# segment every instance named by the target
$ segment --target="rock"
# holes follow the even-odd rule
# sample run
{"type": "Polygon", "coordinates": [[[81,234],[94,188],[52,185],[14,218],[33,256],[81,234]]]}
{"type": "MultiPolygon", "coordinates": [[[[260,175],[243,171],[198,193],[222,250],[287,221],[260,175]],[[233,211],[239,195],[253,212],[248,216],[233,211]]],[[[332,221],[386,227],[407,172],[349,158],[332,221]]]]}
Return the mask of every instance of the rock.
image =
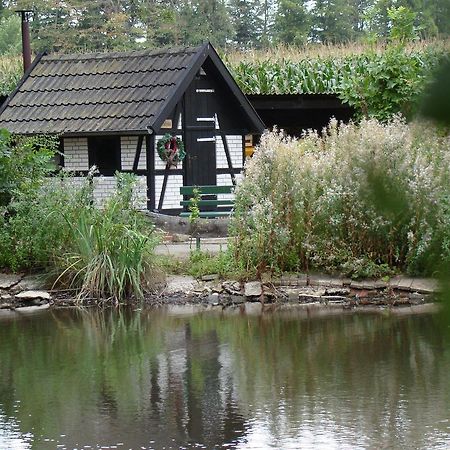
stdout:
{"type": "Polygon", "coordinates": [[[22,278],[22,276],[13,274],[1,274],[0,272],[0,289],[9,289],[18,283],[19,283],[22,278]]]}
{"type": "Polygon", "coordinates": [[[306,274],[294,274],[287,273],[283,274],[280,280],[281,285],[286,286],[306,286],[308,281],[307,276],[306,274]]]}
{"type": "Polygon", "coordinates": [[[322,296],[321,299],[324,300],[329,303],[342,303],[347,301],[347,297],[343,296],[331,295],[324,295],[326,296],[322,296]]]}
{"type": "Polygon", "coordinates": [[[220,304],[219,298],[219,294],[217,293],[213,293],[207,297],[207,300],[208,304],[213,305],[211,306],[216,306],[220,304]]]}
{"type": "Polygon", "coordinates": [[[321,286],[338,287],[342,287],[343,285],[343,280],[339,278],[332,277],[324,275],[310,275],[309,278],[309,285],[312,286],[321,286]]]}
{"type": "Polygon", "coordinates": [[[325,293],[324,295],[335,296],[346,296],[350,294],[350,289],[346,288],[342,287],[344,288],[326,288],[325,293]]]}
{"type": "Polygon", "coordinates": [[[36,275],[27,275],[21,279],[19,283],[14,287],[14,291],[18,292],[23,291],[38,290],[42,290],[45,286],[45,282],[42,276],[36,275]]]}
{"type": "Polygon", "coordinates": [[[164,294],[173,294],[182,292],[184,293],[198,289],[198,284],[194,278],[190,276],[183,276],[173,275],[167,277],[166,286],[164,290],[164,294]]]}
{"type": "Polygon", "coordinates": [[[411,285],[411,290],[418,293],[425,294],[434,293],[438,292],[439,286],[437,280],[431,279],[414,279],[411,285]]]}
{"type": "Polygon", "coordinates": [[[26,314],[38,312],[50,308],[50,304],[47,303],[41,306],[35,306],[19,307],[14,310],[18,313],[26,313],[26,314]]]}
{"type": "Polygon", "coordinates": [[[245,302],[245,300],[243,296],[237,295],[232,295],[231,294],[230,299],[233,304],[241,304],[245,302]]]}
{"type": "Polygon", "coordinates": [[[219,275],[217,274],[211,274],[209,275],[205,275],[201,277],[201,280],[204,281],[213,281],[219,279],[219,275]]]}
{"type": "Polygon", "coordinates": [[[251,281],[253,282],[249,282],[245,283],[244,288],[244,294],[246,297],[250,297],[261,296],[262,292],[262,286],[261,282],[257,281],[251,281]]]}
{"type": "Polygon", "coordinates": [[[416,305],[423,304],[425,301],[424,297],[422,294],[416,293],[410,293],[408,296],[409,299],[411,304],[416,305]]]}
{"type": "Polygon", "coordinates": [[[387,287],[387,283],[380,280],[370,281],[372,280],[366,280],[362,281],[352,281],[350,285],[351,288],[353,289],[370,290],[383,289],[387,287]]]}
{"type": "Polygon", "coordinates": [[[414,280],[415,279],[402,276],[397,276],[393,278],[388,282],[389,287],[396,289],[408,291],[411,289],[412,284],[414,280]]]}
{"type": "Polygon", "coordinates": [[[284,291],[287,296],[289,302],[296,302],[299,300],[300,292],[298,289],[285,289],[284,291]]]}
{"type": "Polygon", "coordinates": [[[242,291],[240,282],[236,281],[227,281],[223,283],[222,282],[222,287],[224,290],[226,292],[233,295],[242,295],[242,291]]]}
{"type": "Polygon", "coordinates": [[[30,290],[28,291],[24,291],[20,293],[15,296],[17,299],[24,300],[34,300],[39,299],[48,300],[52,299],[49,293],[45,291],[36,291],[30,290]]]}
{"type": "Polygon", "coordinates": [[[298,297],[299,302],[302,303],[313,303],[320,302],[322,298],[322,296],[308,293],[300,293],[298,297]]]}

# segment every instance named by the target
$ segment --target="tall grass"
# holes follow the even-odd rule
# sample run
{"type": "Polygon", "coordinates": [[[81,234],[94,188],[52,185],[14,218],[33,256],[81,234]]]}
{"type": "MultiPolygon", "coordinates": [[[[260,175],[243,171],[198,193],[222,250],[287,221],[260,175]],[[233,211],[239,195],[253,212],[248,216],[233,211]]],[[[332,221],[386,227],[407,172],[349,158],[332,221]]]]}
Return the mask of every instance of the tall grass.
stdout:
{"type": "MultiPolygon", "coordinates": [[[[229,65],[233,67],[243,62],[251,64],[256,64],[269,61],[274,62],[288,61],[292,63],[299,62],[306,60],[325,59],[338,59],[363,55],[372,54],[381,55],[386,51],[387,45],[383,40],[375,43],[353,42],[342,44],[317,44],[311,43],[303,46],[283,45],[282,44],[263,49],[233,50],[223,53],[222,56],[229,65]]],[[[428,40],[412,41],[406,44],[405,48],[408,53],[422,53],[432,48],[440,52],[448,52],[450,49],[450,39],[439,39],[434,40],[428,40]]]]}
{"type": "Polygon", "coordinates": [[[77,286],[80,297],[92,297],[106,299],[111,297],[117,300],[122,300],[132,297],[142,298],[145,290],[150,284],[154,269],[152,254],[156,241],[152,227],[139,212],[132,208],[131,197],[132,179],[123,174],[118,178],[118,193],[108,200],[101,210],[93,207],[82,209],[74,223],[69,215],[65,217],[70,233],[70,241],[69,250],[56,258],[56,265],[60,274],[58,281],[64,280],[72,286],[77,286]]]}
{"type": "Polygon", "coordinates": [[[360,125],[351,124],[338,126],[334,120],[321,137],[312,131],[300,140],[287,138],[277,133],[265,133],[253,159],[246,165],[246,177],[237,189],[235,212],[231,230],[234,236],[235,257],[244,268],[258,272],[266,270],[307,270],[318,268],[354,276],[379,276],[397,270],[403,270],[415,274],[424,274],[432,270],[434,260],[450,260],[450,142],[448,137],[443,137],[429,124],[407,124],[398,117],[384,125],[375,120],[363,120],[360,125]]]}

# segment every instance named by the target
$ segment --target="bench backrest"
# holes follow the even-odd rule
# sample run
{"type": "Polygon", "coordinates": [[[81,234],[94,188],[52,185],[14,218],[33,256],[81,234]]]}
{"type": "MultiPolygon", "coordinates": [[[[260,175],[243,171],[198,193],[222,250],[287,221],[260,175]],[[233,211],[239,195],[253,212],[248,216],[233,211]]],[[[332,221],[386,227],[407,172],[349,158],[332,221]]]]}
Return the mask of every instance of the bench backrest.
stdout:
{"type": "Polygon", "coordinates": [[[234,186],[223,186],[211,185],[207,186],[184,186],[180,187],[180,195],[194,195],[194,189],[198,189],[200,195],[206,195],[225,194],[229,194],[233,193],[234,186]]]}

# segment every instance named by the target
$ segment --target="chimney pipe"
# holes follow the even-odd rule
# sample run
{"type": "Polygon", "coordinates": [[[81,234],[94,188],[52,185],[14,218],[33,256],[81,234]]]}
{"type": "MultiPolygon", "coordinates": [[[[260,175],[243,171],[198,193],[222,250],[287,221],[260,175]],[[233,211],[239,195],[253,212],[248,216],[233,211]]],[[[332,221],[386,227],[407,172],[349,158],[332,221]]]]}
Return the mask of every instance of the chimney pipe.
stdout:
{"type": "Polygon", "coordinates": [[[30,37],[29,18],[29,14],[33,11],[27,10],[17,10],[17,12],[21,14],[21,22],[22,40],[22,44],[23,62],[24,74],[28,70],[31,65],[31,54],[30,37]]]}

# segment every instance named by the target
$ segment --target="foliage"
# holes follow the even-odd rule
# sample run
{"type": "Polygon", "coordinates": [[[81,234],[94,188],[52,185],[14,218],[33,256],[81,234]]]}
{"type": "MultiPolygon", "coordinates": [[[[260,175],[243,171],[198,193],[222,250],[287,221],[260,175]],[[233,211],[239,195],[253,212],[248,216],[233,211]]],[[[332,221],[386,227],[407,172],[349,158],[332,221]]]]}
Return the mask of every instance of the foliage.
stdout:
{"type": "Polygon", "coordinates": [[[4,203],[0,217],[0,267],[15,270],[35,270],[44,269],[60,281],[79,289],[80,295],[84,295],[122,300],[130,296],[142,297],[144,291],[151,287],[149,283],[153,270],[153,260],[152,251],[156,242],[153,232],[153,228],[133,206],[134,202],[133,187],[135,180],[133,176],[128,174],[117,175],[117,191],[101,208],[92,205],[94,181],[87,179],[80,185],[75,179],[63,172],[52,178],[47,177],[53,168],[52,158],[57,139],[47,137],[17,138],[15,143],[9,133],[3,131],[0,137],[0,180],[4,203]]]}
{"type": "Polygon", "coordinates": [[[240,277],[244,274],[239,269],[239,265],[237,265],[232,253],[229,251],[221,251],[217,254],[213,255],[206,252],[196,250],[196,251],[191,252],[189,260],[186,269],[187,273],[197,278],[200,278],[205,275],[217,274],[223,278],[231,278],[240,277]]]}
{"type": "Polygon", "coordinates": [[[146,47],[159,47],[165,45],[194,45],[209,40],[218,46],[235,46],[239,48],[266,48],[278,42],[295,43],[317,42],[324,43],[346,43],[352,41],[362,41],[376,37],[387,38],[395,27],[401,25],[404,30],[412,28],[423,38],[450,35],[450,5],[448,0],[413,0],[363,0],[350,2],[343,0],[246,0],[118,0],[106,2],[87,2],[83,0],[58,1],[50,0],[1,0],[0,5],[0,17],[6,20],[0,24],[0,35],[4,35],[4,45],[0,45],[0,54],[17,46],[19,41],[18,22],[14,9],[34,9],[31,25],[33,47],[35,51],[112,51],[146,47]]]}
{"type": "Polygon", "coordinates": [[[338,126],[333,120],[320,138],[316,133],[308,133],[302,140],[288,139],[277,133],[268,133],[263,136],[260,147],[246,167],[246,177],[237,189],[235,211],[231,228],[234,238],[235,257],[246,270],[308,270],[314,267],[343,273],[354,276],[378,276],[399,269],[415,274],[427,273],[432,259],[450,259],[450,198],[448,192],[450,177],[449,138],[440,136],[430,124],[405,124],[403,120],[397,118],[383,125],[375,120],[363,120],[359,126],[354,124],[338,126]],[[402,199],[395,208],[389,208],[389,201],[394,198],[402,199]]]}
{"type": "Polygon", "coordinates": [[[246,60],[239,61],[234,57],[229,57],[229,66],[236,80],[246,94],[338,94],[342,100],[354,107],[360,116],[373,117],[384,120],[399,112],[409,115],[415,111],[417,100],[424,89],[431,73],[445,53],[441,48],[433,46],[417,51],[404,46],[393,45],[379,52],[369,50],[364,53],[339,57],[322,57],[293,60],[281,57],[275,60],[270,52],[267,59],[257,57],[250,61],[246,60]]]}
{"type": "Polygon", "coordinates": [[[87,206],[81,209],[74,220],[73,214],[62,214],[69,232],[70,243],[66,251],[59,255],[55,255],[56,270],[60,275],[58,281],[64,281],[80,289],[80,296],[106,299],[111,297],[117,300],[124,300],[132,296],[142,298],[146,285],[150,280],[152,272],[152,252],[157,240],[152,236],[153,228],[132,205],[132,197],[134,178],[131,174],[117,174],[118,192],[109,199],[101,209],[87,206]]]}
{"type": "Polygon", "coordinates": [[[20,57],[16,56],[0,56],[0,96],[6,96],[10,94],[14,89],[19,81],[21,77],[23,72],[22,65],[22,61],[20,57]]]}
{"type": "Polygon", "coordinates": [[[275,38],[277,42],[294,45],[303,45],[307,42],[308,34],[310,27],[310,19],[304,2],[296,0],[280,0],[275,22],[275,38]]]}
{"type": "Polygon", "coordinates": [[[0,55],[16,55],[20,53],[21,47],[21,37],[20,18],[16,15],[10,15],[8,16],[0,17],[0,55]]]}
{"type": "Polygon", "coordinates": [[[4,129],[0,131],[0,206],[7,206],[10,200],[21,190],[27,190],[34,189],[39,186],[42,178],[55,168],[51,161],[58,144],[58,138],[50,136],[37,136],[29,138],[17,137],[13,137],[8,131],[4,129]]]}

